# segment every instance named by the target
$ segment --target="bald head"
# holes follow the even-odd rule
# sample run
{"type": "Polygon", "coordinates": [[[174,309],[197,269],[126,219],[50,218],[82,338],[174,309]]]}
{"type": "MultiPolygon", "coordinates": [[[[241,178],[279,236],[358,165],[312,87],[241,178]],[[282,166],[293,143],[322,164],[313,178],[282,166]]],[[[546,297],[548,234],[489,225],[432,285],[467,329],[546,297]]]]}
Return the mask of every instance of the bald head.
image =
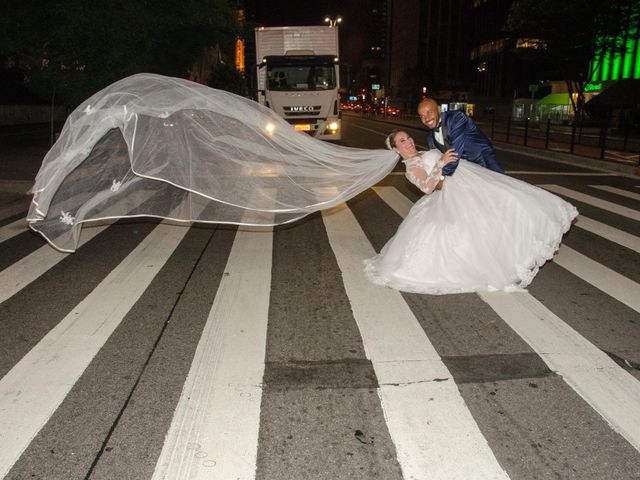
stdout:
{"type": "Polygon", "coordinates": [[[430,98],[428,98],[420,102],[418,106],[418,113],[421,121],[426,127],[430,129],[434,129],[437,125],[440,117],[440,108],[436,101],[430,98]]]}

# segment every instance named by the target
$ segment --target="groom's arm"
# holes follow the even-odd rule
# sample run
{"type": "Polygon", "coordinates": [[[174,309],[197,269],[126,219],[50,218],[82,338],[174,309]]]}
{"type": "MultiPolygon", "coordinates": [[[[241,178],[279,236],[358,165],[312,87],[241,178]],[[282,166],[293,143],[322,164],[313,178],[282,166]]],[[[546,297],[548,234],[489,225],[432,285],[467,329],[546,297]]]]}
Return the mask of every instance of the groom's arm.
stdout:
{"type": "MultiPolygon", "coordinates": [[[[445,124],[447,131],[447,135],[450,144],[450,148],[454,149],[458,155],[458,159],[463,158],[463,153],[465,150],[465,140],[468,128],[468,120],[470,120],[466,115],[459,111],[452,112],[447,112],[447,115],[445,124]]],[[[443,175],[448,176],[453,175],[459,164],[459,160],[449,163],[442,170],[443,175]]]]}

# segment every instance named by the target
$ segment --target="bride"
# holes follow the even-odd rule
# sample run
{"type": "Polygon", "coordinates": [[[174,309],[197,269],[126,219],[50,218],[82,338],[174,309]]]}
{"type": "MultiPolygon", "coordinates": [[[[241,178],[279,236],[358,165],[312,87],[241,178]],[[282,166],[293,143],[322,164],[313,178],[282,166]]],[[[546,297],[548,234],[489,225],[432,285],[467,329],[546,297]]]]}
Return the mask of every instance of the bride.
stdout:
{"type": "Polygon", "coordinates": [[[375,283],[408,292],[442,294],[481,291],[518,291],[523,289],[533,280],[540,266],[553,257],[565,233],[578,213],[575,207],[549,192],[461,159],[455,174],[446,178],[440,174],[444,165],[457,160],[456,153],[451,149],[443,155],[436,149],[418,153],[413,140],[405,131],[395,130],[387,138],[387,147],[398,153],[406,167],[406,177],[426,194],[413,207],[395,234],[377,256],[364,262],[368,278],[375,283]]]}

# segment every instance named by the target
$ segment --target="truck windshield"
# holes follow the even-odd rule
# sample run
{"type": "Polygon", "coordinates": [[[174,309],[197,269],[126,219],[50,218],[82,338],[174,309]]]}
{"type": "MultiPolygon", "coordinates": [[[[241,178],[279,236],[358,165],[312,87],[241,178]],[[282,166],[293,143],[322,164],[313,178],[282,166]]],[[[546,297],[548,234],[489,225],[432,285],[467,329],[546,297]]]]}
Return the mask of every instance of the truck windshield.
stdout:
{"type": "Polygon", "coordinates": [[[267,76],[269,89],[273,91],[310,91],[334,89],[336,87],[335,74],[335,66],[326,64],[320,65],[288,65],[269,65],[267,71],[267,76]]]}

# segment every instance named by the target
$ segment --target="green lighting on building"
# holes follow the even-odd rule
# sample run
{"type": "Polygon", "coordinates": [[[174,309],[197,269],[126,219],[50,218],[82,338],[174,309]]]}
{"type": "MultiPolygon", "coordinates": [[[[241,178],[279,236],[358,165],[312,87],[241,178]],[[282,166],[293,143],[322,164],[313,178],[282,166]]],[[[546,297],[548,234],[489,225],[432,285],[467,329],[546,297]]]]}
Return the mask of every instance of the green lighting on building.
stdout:
{"type": "Polygon", "coordinates": [[[601,72],[601,76],[600,80],[604,81],[609,80],[610,80],[611,60],[611,56],[608,51],[603,57],[602,62],[601,72]]]}
{"type": "Polygon", "coordinates": [[[632,78],[636,79],[640,79],[640,42],[636,41],[635,62],[635,66],[632,78]]]}
{"type": "Polygon", "coordinates": [[[622,77],[621,76],[622,55],[617,54],[619,55],[615,55],[613,59],[613,63],[611,73],[611,80],[618,80],[622,77]]]}
{"type": "Polygon", "coordinates": [[[640,40],[638,27],[634,26],[626,32],[625,37],[624,48],[619,53],[610,48],[604,52],[597,52],[595,59],[590,64],[592,68],[595,66],[591,79],[592,84],[604,81],[625,79],[629,78],[640,79],[640,40]],[[596,64],[597,59],[601,59],[600,64],[596,64]]]}
{"type": "Polygon", "coordinates": [[[632,71],[634,55],[635,50],[637,41],[634,39],[629,39],[626,43],[627,54],[625,54],[623,58],[622,77],[625,78],[632,78],[632,71]]]}

